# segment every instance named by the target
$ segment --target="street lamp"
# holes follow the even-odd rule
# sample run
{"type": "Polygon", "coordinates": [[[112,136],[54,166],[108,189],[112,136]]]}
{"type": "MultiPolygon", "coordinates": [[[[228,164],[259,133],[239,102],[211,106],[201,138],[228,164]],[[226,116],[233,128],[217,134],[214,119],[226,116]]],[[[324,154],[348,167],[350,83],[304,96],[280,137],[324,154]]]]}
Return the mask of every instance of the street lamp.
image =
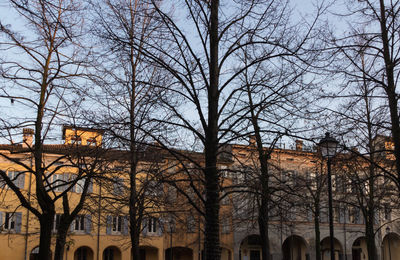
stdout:
{"type": "Polygon", "coordinates": [[[329,211],[329,219],[330,241],[330,250],[331,260],[335,260],[334,247],[334,240],[333,217],[332,193],[331,174],[331,160],[336,154],[339,142],[335,139],[331,137],[329,132],[327,132],[324,137],[318,144],[320,148],[322,157],[327,158],[328,177],[328,181],[329,211]]]}

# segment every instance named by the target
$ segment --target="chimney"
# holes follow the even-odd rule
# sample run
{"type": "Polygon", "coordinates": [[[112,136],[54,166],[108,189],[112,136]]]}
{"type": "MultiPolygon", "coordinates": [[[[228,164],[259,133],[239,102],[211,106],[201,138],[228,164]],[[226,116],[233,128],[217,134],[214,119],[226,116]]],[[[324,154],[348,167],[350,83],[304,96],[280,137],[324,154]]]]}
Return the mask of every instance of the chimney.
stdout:
{"type": "Polygon", "coordinates": [[[27,148],[28,148],[32,147],[33,141],[34,130],[29,128],[23,128],[23,134],[22,147],[27,148]]]}
{"type": "Polygon", "coordinates": [[[256,136],[254,135],[250,135],[249,138],[249,144],[252,146],[256,146],[256,136]]]}
{"type": "Polygon", "coordinates": [[[296,145],[296,151],[302,151],[303,149],[303,141],[301,140],[297,140],[295,141],[296,145]]]}

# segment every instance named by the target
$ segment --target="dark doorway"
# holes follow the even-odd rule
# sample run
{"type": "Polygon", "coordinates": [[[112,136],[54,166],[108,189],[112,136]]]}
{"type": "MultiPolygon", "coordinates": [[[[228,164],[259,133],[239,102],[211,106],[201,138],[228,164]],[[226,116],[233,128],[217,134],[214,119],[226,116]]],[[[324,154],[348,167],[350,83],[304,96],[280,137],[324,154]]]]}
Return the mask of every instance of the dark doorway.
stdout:
{"type": "Polygon", "coordinates": [[[251,250],[250,253],[250,260],[260,260],[260,251],[258,250],[251,250]]]}

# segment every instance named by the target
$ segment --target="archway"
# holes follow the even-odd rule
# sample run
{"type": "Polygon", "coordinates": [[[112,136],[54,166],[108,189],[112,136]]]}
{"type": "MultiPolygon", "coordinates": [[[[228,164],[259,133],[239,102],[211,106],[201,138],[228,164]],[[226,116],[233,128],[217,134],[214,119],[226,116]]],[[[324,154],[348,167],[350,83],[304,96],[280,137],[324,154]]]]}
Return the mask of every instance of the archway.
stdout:
{"type": "MultiPolygon", "coordinates": [[[[328,260],[332,259],[330,257],[331,248],[330,250],[330,237],[325,237],[321,242],[321,246],[322,260],[328,260]]],[[[341,245],[339,241],[335,238],[334,239],[334,244],[335,260],[338,260],[343,259],[343,250],[341,245]]]]}
{"type": "Polygon", "coordinates": [[[110,246],[105,249],[104,248],[103,255],[103,260],[121,260],[121,252],[117,247],[113,246],[110,246]]]}
{"type": "Polygon", "coordinates": [[[352,246],[352,260],[368,260],[368,253],[366,239],[365,237],[360,237],[355,240],[352,246]]]}
{"type": "Polygon", "coordinates": [[[285,239],[285,240],[282,246],[283,258],[285,260],[306,260],[307,258],[307,245],[305,241],[302,237],[296,235],[292,235],[285,239]]]}
{"type": "Polygon", "coordinates": [[[227,248],[221,247],[221,258],[219,259],[224,260],[231,260],[231,251],[227,248]]]}
{"type": "MultiPolygon", "coordinates": [[[[150,246],[140,246],[140,256],[141,260],[158,260],[158,248],[150,246]]],[[[133,260],[133,255],[132,258],[133,260]]]]}
{"type": "Polygon", "coordinates": [[[261,260],[262,250],[261,243],[261,239],[259,235],[251,235],[247,237],[241,242],[239,253],[239,260],[261,260]]]}
{"type": "Polygon", "coordinates": [[[395,233],[388,233],[384,238],[382,244],[382,255],[384,260],[397,260],[400,255],[400,236],[395,233]]]}
{"type": "Polygon", "coordinates": [[[94,255],[92,250],[91,248],[86,246],[82,246],[75,250],[74,255],[74,260],[93,260],[94,255]]]}
{"type": "MultiPolygon", "coordinates": [[[[34,248],[33,248],[30,254],[29,259],[30,260],[40,260],[39,255],[39,246],[38,246],[34,248]]],[[[52,252],[50,252],[50,258],[52,258],[52,252]]]]}
{"type": "Polygon", "coordinates": [[[168,260],[192,260],[193,258],[193,251],[191,248],[183,247],[174,247],[170,248],[167,248],[165,251],[165,259],[168,260]]]}

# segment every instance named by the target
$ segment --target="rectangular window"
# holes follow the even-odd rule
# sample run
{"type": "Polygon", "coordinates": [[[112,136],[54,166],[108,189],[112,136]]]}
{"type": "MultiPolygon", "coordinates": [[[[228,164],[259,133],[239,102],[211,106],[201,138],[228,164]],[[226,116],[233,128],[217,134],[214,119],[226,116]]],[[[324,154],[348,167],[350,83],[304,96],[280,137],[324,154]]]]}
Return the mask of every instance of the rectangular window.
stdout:
{"type": "Polygon", "coordinates": [[[58,230],[60,223],[61,218],[61,214],[56,214],[54,217],[53,227],[53,231],[56,232],[58,230]]]}
{"type": "Polygon", "coordinates": [[[386,204],[384,207],[384,214],[385,220],[390,221],[391,221],[391,211],[392,211],[390,207],[388,207],[390,206],[386,204]]]}
{"type": "Polygon", "coordinates": [[[177,198],[177,191],[175,187],[173,186],[168,186],[167,191],[167,202],[170,203],[175,203],[177,198]]]}
{"type": "Polygon", "coordinates": [[[222,220],[222,225],[221,230],[223,234],[226,234],[230,233],[230,223],[229,218],[225,218],[223,219],[222,220]]]}
{"type": "Polygon", "coordinates": [[[115,232],[121,232],[122,230],[123,217],[121,216],[113,216],[112,221],[112,231],[115,232]]]}
{"type": "Polygon", "coordinates": [[[74,189],[75,192],[78,193],[82,193],[83,191],[84,186],[85,182],[85,179],[79,179],[76,183],[74,189]]]}
{"type": "Polygon", "coordinates": [[[124,183],[124,179],[120,178],[116,178],[112,181],[114,182],[113,185],[113,195],[117,195],[115,196],[122,195],[124,192],[125,188],[124,183]]]}
{"type": "Polygon", "coordinates": [[[190,215],[187,218],[187,232],[195,232],[196,226],[196,224],[194,216],[190,215]]]}
{"type": "Polygon", "coordinates": [[[19,188],[22,189],[24,188],[25,174],[23,172],[19,171],[8,171],[7,174],[9,178],[13,183],[15,185],[19,188]]]}
{"type": "Polygon", "coordinates": [[[54,174],[53,177],[53,181],[51,186],[54,191],[58,192],[62,192],[66,189],[65,184],[64,174],[54,174]]]}
{"type": "Polygon", "coordinates": [[[6,212],[5,214],[4,229],[9,231],[14,230],[15,230],[16,223],[16,219],[15,214],[10,212],[6,212]]]}
{"type": "Polygon", "coordinates": [[[156,233],[157,231],[157,218],[151,217],[149,218],[148,219],[148,227],[147,225],[148,229],[148,233],[156,233]]]}
{"type": "Polygon", "coordinates": [[[85,216],[83,215],[78,215],[75,220],[74,226],[74,230],[77,231],[85,231],[85,216]]]}

